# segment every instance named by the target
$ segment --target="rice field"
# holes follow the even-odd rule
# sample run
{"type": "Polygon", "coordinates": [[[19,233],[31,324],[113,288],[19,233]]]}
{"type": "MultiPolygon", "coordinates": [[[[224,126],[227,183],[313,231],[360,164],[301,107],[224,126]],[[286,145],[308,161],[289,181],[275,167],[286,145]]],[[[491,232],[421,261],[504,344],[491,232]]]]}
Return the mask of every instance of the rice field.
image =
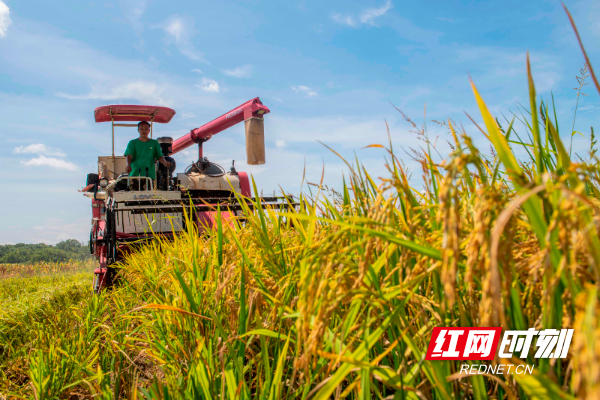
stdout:
{"type": "Polygon", "coordinates": [[[321,187],[300,197],[301,207],[285,214],[271,210],[249,212],[232,226],[223,223],[199,237],[193,226],[170,242],[156,241],[132,254],[120,265],[121,283],[115,290],[92,296],[90,272],[0,280],[4,312],[0,311],[0,392],[4,398],[249,399],[600,399],[600,311],[598,281],[600,274],[599,164],[594,133],[590,132],[590,150],[575,161],[559,134],[553,104],[538,100],[533,79],[529,74],[530,108],[510,121],[493,117],[474,83],[472,87],[483,124],[480,128],[489,139],[494,153],[487,156],[476,148],[471,136],[451,121],[443,122],[455,150],[441,163],[434,162],[426,130],[418,131],[426,148],[419,156],[423,184],[414,188],[393,143],[371,145],[386,149],[387,177],[376,179],[358,163],[348,163],[348,175],[340,192],[321,187]],[[567,359],[492,359],[491,365],[509,362],[534,366],[532,374],[466,375],[458,373],[461,361],[429,361],[424,359],[433,326],[479,327],[499,326],[506,330],[574,328],[575,332],[567,359]],[[528,157],[515,156],[523,150],[528,157]]]}
{"type": "MultiPolygon", "coordinates": [[[[18,391],[14,392],[11,388],[26,385],[29,380],[30,364],[26,361],[32,349],[31,345],[39,340],[41,334],[51,334],[53,325],[83,299],[89,297],[91,273],[94,264],[90,261],[85,262],[76,261],[64,263],[6,264],[0,266],[0,398],[19,398],[18,391]]],[[[70,329],[66,324],[63,329],[70,329]]]]}
{"type": "Polygon", "coordinates": [[[72,260],[62,263],[45,262],[22,264],[0,264],[0,280],[16,277],[21,277],[62,274],[85,271],[89,271],[95,265],[91,259],[86,261],[72,260]]]}

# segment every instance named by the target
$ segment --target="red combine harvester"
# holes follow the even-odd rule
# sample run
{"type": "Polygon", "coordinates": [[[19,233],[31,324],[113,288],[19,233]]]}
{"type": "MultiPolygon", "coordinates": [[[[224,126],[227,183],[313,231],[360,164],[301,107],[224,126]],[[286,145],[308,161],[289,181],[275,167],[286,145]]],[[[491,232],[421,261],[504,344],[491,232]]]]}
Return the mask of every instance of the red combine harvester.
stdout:
{"type": "MultiPolygon", "coordinates": [[[[116,271],[110,266],[119,261],[128,251],[131,245],[155,238],[155,234],[170,238],[186,228],[185,212],[202,232],[205,227],[211,227],[216,223],[217,205],[222,211],[222,218],[228,220],[241,214],[242,205],[236,200],[236,194],[251,198],[251,189],[247,173],[235,171],[233,163],[229,171],[203,157],[203,144],[214,135],[240,122],[245,122],[247,163],[253,165],[265,164],[264,127],[264,115],[271,111],[257,97],[235,108],[229,112],[174,141],[169,137],[158,138],[164,157],[173,164],[169,168],[157,162],[155,180],[148,177],[148,171],[142,176],[129,176],[126,172],[126,156],[115,156],[114,145],[115,127],[138,127],[137,123],[123,123],[146,121],[151,125],[150,138],[154,123],[169,123],[175,114],[171,108],[139,105],[111,105],[95,108],[95,122],[112,122],[112,156],[98,156],[98,174],[89,174],[84,194],[92,199],[92,209],[93,217],[90,238],[90,252],[96,256],[100,265],[95,271],[94,291],[98,292],[113,284],[116,271]],[[198,144],[198,161],[192,164],[182,173],[174,174],[176,162],[171,156],[195,144],[198,144]]],[[[260,197],[261,206],[282,208],[292,206],[285,197],[260,197]]]]}

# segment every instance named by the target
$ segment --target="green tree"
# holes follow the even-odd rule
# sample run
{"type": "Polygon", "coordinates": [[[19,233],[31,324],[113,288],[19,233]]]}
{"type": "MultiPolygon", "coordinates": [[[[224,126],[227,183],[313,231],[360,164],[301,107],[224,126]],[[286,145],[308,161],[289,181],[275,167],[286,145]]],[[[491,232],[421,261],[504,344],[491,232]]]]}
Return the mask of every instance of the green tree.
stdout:
{"type": "Polygon", "coordinates": [[[87,245],[74,239],[70,239],[60,242],[53,246],[41,243],[37,244],[28,244],[20,243],[13,245],[0,245],[0,263],[19,263],[42,262],[64,262],[70,259],[77,260],[82,260],[90,257],[87,245]]]}

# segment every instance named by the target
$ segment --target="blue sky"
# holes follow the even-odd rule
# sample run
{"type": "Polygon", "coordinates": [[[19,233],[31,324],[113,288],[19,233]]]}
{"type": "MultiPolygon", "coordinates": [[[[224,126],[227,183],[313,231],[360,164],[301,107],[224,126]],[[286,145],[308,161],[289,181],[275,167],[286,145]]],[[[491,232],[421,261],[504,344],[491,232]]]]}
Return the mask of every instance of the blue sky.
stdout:
{"type": "MultiPolygon", "coordinates": [[[[410,127],[392,107],[390,101],[417,122],[423,123],[425,103],[427,128],[442,154],[448,153],[447,133],[431,120],[454,119],[462,123],[483,150],[490,147],[463,113],[478,116],[467,76],[471,76],[494,112],[508,114],[527,102],[525,59],[528,50],[539,95],[546,99],[554,92],[563,138],[569,140],[575,102],[576,76],[584,62],[565,14],[559,1],[270,1],[159,1],[141,0],[63,1],[59,2],[0,0],[0,185],[2,192],[0,211],[0,243],[52,243],[69,238],[88,240],[91,213],[89,200],[76,191],[84,186],[86,174],[96,170],[97,155],[110,155],[110,125],[94,123],[93,108],[107,104],[140,104],[167,105],[178,111],[171,124],[155,126],[156,136],[178,137],[257,95],[272,111],[266,118],[267,165],[246,166],[243,128],[241,124],[212,138],[204,147],[208,158],[228,167],[235,158],[237,168],[252,173],[261,189],[270,194],[280,186],[290,193],[299,193],[305,164],[307,181],[318,182],[325,164],[325,183],[338,188],[345,165],[317,141],[322,141],[350,159],[355,153],[375,176],[385,176],[382,149],[363,149],[364,145],[387,142],[386,120],[395,145],[406,148],[420,145],[410,127]]],[[[592,62],[600,74],[600,2],[587,1],[565,1],[575,18],[592,62]]],[[[575,129],[589,136],[589,128],[598,118],[600,99],[590,84],[581,100],[575,129]]],[[[117,130],[116,151],[122,153],[135,130],[117,130]]],[[[176,154],[179,171],[193,161],[195,150],[176,154]]],[[[577,137],[574,148],[584,154],[589,140],[577,137]]],[[[420,175],[419,168],[401,153],[417,179],[420,175]]]]}

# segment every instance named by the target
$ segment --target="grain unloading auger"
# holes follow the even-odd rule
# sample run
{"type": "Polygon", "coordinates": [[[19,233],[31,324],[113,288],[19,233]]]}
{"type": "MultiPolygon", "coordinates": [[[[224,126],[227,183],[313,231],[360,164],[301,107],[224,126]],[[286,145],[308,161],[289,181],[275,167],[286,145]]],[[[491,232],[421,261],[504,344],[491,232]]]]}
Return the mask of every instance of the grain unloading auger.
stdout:
{"type": "MultiPolygon", "coordinates": [[[[186,229],[186,222],[196,224],[200,232],[216,223],[217,208],[221,209],[221,216],[225,220],[241,216],[243,206],[237,199],[236,194],[253,200],[248,174],[235,169],[233,162],[229,172],[203,156],[203,144],[216,134],[240,122],[245,122],[247,163],[251,165],[265,164],[264,125],[264,115],[271,111],[256,97],[174,141],[169,137],[157,138],[166,160],[173,164],[169,167],[156,163],[156,180],[150,178],[147,170],[140,176],[130,176],[125,173],[127,165],[126,156],[115,156],[114,145],[115,127],[138,127],[137,122],[146,121],[151,124],[150,137],[155,123],[169,123],[176,112],[170,108],[138,105],[110,105],[97,108],[94,113],[96,122],[112,122],[112,156],[98,156],[98,173],[89,174],[84,194],[92,199],[92,209],[93,217],[90,238],[90,250],[100,262],[95,271],[94,288],[96,292],[112,285],[115,273],[111,265],[119,261],[130,249],[133,244],[152,239],[159,235],[169,238],[186,229]],[[193,145],[198,145],[198,161],[193,163],[182,173],[174,174],[176,162],[171,156],[193,145]]],[[[260,197],[261,207],[285,208],[293,206],[288,197],[260,197]]],[[[252,209],[252,201],[246,204],[252,209]]]]}

